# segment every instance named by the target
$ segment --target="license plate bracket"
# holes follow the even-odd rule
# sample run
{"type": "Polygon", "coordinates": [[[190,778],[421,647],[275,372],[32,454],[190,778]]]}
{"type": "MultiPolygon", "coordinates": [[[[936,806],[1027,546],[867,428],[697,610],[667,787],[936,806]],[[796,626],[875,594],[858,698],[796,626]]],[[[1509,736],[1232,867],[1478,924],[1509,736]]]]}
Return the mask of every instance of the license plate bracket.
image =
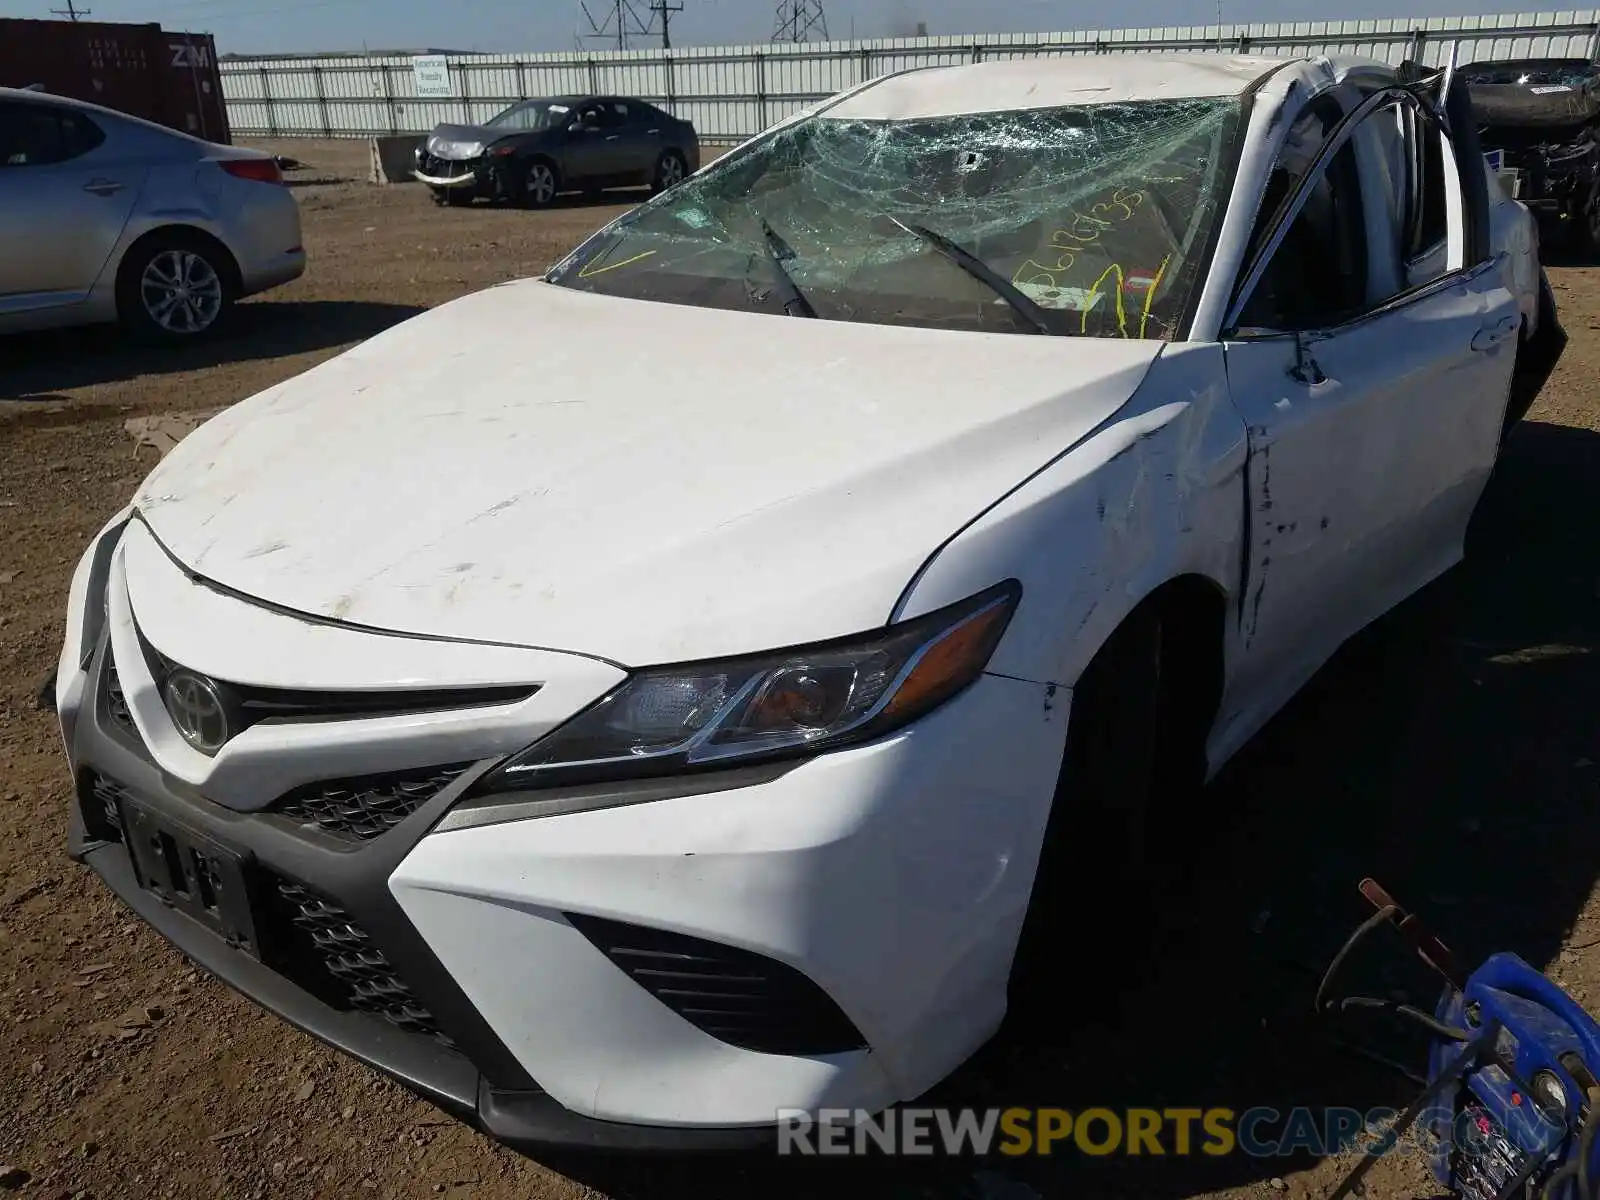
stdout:
{"type": "Polygon", "coordinates": [[[140,885],[165,903],[223,938],[228,944],[254,958],[261,958],[248,886],[248,856],[224,846],[212,838],[124,796],[120,804],[127,844],[140,885]]]}

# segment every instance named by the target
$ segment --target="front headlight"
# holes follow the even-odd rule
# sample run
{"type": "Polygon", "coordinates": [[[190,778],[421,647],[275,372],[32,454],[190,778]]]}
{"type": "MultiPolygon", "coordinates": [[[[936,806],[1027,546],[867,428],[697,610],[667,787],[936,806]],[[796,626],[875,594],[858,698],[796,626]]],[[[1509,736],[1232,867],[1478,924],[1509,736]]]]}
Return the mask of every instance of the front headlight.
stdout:
{"type": "Polygon", "coordinates": [[[653,776],[818,753],[875,738],[913,721],[948,701],[980,677],[1007,626],[1022,592],[1016,581],[1008,581],[963,602],[870,634],[772,654],[640,671],[576,717],[486,775],[476,790],[494,792],[534,789],[561,784],[653,776]]]}

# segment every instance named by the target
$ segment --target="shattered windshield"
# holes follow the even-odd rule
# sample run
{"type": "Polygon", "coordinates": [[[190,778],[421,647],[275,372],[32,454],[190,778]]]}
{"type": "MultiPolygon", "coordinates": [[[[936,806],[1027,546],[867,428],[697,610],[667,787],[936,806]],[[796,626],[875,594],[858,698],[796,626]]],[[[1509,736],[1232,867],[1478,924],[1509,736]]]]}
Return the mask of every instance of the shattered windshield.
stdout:
{"type": "Polygon", "coordinates": [[[539,100],[522,102],[500,113],[486,122],[486,127],[513,130],[537,131],[547,129],[562,123],[570,113],[570,107],[551,101],[539,100]]]}
{"type": "Polygon", "coordinates": [[[1584,60],[1547,60],[1501,63],[1475,64],[1462,69],[1462,74],[1469,85],[1484,86],[1515,86],[1571,88],[1580,88],[1595,81],[1600,68],[1584,60]]]}
{"type": "Polygon", "coordinates": [[[729,156],[602,230],[550,273],[550,281],[575,289],[668,302],[851,321],[989,331],[1171,340],[1202,271],[1229,182],[1225,160],[1242,112],[1238,98],[1154,100],[897,121],[807,118],[729,156]]]}

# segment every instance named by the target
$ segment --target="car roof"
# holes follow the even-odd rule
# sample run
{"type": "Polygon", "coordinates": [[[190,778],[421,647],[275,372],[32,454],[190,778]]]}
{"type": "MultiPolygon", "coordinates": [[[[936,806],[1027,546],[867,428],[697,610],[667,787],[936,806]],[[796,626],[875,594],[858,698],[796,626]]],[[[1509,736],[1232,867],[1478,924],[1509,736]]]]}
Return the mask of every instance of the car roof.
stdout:
{"type": "Polygon", "coordinates": [[[1364,60],[1187,53],[1183,54],[1078,54],[997,60],[969,65],[920,69],[885,77],[818,115],[847,120],[899,120],[1142,100],[1240,96],[1272,74],[1291,67],[1296,75],[1309,74],[1325,78],[1356,67],[1390,69],[1364,60]]]}

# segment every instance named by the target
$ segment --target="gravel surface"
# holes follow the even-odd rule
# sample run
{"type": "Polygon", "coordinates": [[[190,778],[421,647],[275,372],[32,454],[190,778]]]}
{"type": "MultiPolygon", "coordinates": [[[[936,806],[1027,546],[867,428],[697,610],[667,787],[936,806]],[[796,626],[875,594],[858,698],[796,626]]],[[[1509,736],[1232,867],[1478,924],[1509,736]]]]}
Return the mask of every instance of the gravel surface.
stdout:
{"type": "MultiPolygon", "coordinates": [[[[385,1080],[285,1026],[192,967],[63,855],[69,784],[52,715],[34,707],[34,690],[57,656],[68,576],[84,545],[156,461],[124,431],[129,417],[216,409],[297,373],[419,310],[502,280],[539,272],[620,208],[576,201],[548,212],[437,208],[414,186],[368,187],[362,145],[294,142],[277,147],[308,164],[294,175],[312,264],[304,280],[241,306],[235,331],[209,348],[181,351],[132,350],[101,330],[0,341],[0,785],[0,1193],[53,1197],[438,1196],[501,1198],[812,1196],[835,1187],[882,1197],[1224,1197],[1325,1195],[1339,1174],[1335,1162],[1124,1158],[879,1165],[758,1161],[530,1161],[495,1147],[385,1080]]],[[[1190,861],[1173,868],[1153,949],[1110,980],[1075,974],[1071,946],[1062,946],[1063,1025],[1057,1038],[1001,1038],[940,1091],[950,1104],[1088,1106],[1400,1105],[1415,1089],[1400,1075],[1335,1044],[1333,1032],[1419,1066],[1421,1045],[1366,1021],[1331,1029],[1309,1017],[1320,968],[1364,912],[1354,885],[1370,873],[1425,916],[1468,962],[1507,948],[1548,970],[1584,1003],[1600,1002],[1600,920],[1594,850],[1600,830],[1600,534],[1600,270],[1567,265],[1551,271],[1573,345],[1543,398],[1511,440],[1475,526],[1468,562],[1352,642],[1216,782],[1190,861]]],[[[1354,980],[1431,1005],[1434,991],[1391,940],[1387,962],[1377,944],[1352,967],[1354,980]]],[[[1432,1192],[1415,1162],[1382,1163],[1371,1194],[1418,1197],[1432,1192]]]]}

